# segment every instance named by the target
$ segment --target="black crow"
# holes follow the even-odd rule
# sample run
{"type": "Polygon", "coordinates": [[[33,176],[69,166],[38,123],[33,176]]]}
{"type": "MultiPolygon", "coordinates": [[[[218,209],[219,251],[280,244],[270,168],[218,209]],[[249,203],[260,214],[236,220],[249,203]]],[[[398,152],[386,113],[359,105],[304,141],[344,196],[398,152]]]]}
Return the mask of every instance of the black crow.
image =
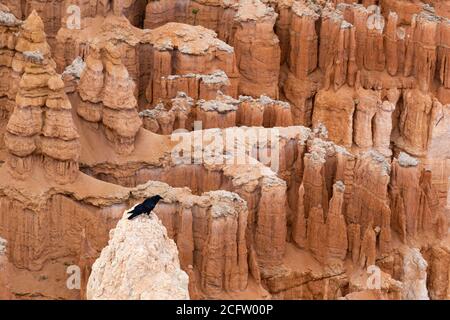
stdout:
{"type": "Polygon", "coordinates": [[[157,195],[146,199],[143,203],[139,204],[132,210],[127,213],[132,214],[128,217],[129,221],[140,215],[144,213],[149,214],[154,209],[157,204],[162,198],[160,195],[157,195]]]}

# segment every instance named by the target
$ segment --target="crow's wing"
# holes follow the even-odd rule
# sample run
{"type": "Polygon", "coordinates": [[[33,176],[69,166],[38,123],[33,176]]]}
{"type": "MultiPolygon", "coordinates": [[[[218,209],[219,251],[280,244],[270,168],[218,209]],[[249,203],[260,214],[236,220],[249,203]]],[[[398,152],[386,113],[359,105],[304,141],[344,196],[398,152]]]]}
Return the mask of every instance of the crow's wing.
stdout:
{"type": "Polygon", "coordinates": [[[145,212],[150,213],[155,207],[157,203],[152,203],[150,204],[145,206],[145,212]]]}
{"type": "Polygon", "coordinates": [[[140,215],[144,212],[140,211],[139,212],[135,212],[131,214],[128,218],[128,220],[131,220],[140,215]]]}
{"type": "Polygon", "coordinates": [[[141,212],[145,209],[144,205],[142,203],[137,205],[130,211],[128,211],[128,215],[129,214],[141,212]]]}
{"type": "Polygon", "coordinates": [[[156,204],[158,201],[158,200],[155,195],[154,197],[148,198],[143,202],[143,205],[147,207],[149,207],[156,204]]]}

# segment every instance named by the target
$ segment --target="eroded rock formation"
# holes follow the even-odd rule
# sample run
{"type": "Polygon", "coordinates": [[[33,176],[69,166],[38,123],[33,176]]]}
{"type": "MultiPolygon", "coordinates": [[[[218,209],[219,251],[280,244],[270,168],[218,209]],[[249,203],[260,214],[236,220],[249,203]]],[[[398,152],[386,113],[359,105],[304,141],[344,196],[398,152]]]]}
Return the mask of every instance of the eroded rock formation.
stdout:
{"type": "Polygon", "coordinates": [[[80,147],[77,132],[72,119],[70,102],[64,91],[64,83],[59,75],[54,70],[55,65],[50,57],[49,47],[45,40],[42,22],[34,11],[24,24],[24,36],[19,36],[16,47],[21,49],[30,48],[34,51],[21,51],[23,74],[18,85],[18,89],[16,97],[16,104],[6,127],[5,142],[8,152],[7,165],[12,175],[19,179],[32,173],[34,162],[41,162],[47,174],[53,179],[61,183],[73,182],[78,172],[78,160],[80,147]],[[26,41],[27,37],[31,39],[31,42],[26,41]]]}
{"type": "Polygon", "coordinates": [[[239,93],[246,95],[255,96],[264,94],[273,98],[278,98],[278,91],[279,63],[275,63],[280,60],[280,49],[278,45],[278,39],[273,30],[277,15],[271,7],[267,6],[258,0],[244,0],[239,2],[237,12],[234,18],[237,24],[232,43],[236,51],[237,65],[241,75],[239,86],[239,93]]]}
{"type": "Polygon", "coordinates": [[[137,111],[137,101],[134,95],[135,85],[121,59],[120,49],[109,42],[105,47],[100,50],[95,48],[91,52],[87,58],[86,69],[81,76],[79,86],[79,95],[81,100],[77,109],[77,113],[85,120],[96,124],[101,123],[103,127],[105,136],[113,145],[116,152],[126,154],[131,153],[134,148],[134,141],[137,133],[142,124],[137,111]]]}
{"type": "Polygon", "coordinates": [[[127,221],[127,216],[125,212],[123,217],[118,223],[115,229],[111,230],[109,242],[93,265],[87,288],[87,299],[96,300],[100,299],[129,300],[174,299],[180,300],[189,299],[188,284],[188,275],[181,270],[176,246],[173,240],[169,239],[165,228],[154,214],[147,216],[141,216],[131,222],[127,221]],[[143,282],[142,274],[146,275],[143,282]],[[129,250],[132,246],[133,250],[129,250]]]}
{"type": "Polygon", "coordinates": [[[155,133],[170,134],[175,130],[180,129],[192,130],[216,128],[228,128],[236,126],[262,126],[266,128],[291,126],[293,124],[290,104],[279,100],[274,100],[266,96],[261,96],[257,99],[247,96],[239,96],[239,99],[235,99],[230,96],[223,94],[220,90],[215,93],[215,98],[208,100],[200,99],[194,104],[195,100],[188,96],[183,92],[178,92],[175,98],[170,100],[167,104],[161,103],[157,104],[153,109],[146,109],[139,113],[143,120],[145,128],[155,133]]]}

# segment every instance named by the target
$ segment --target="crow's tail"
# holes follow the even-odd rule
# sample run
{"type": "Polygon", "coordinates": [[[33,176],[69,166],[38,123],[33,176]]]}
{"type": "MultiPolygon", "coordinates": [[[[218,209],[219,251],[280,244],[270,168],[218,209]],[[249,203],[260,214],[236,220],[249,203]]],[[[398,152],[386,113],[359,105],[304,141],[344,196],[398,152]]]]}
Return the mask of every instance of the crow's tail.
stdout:
{"type": "Polygon", "coordinates": [[[129,216],[128,219],[129,220],[131,220],[140,215],[142,213],[137,213],[135,212],[129,216]]]}

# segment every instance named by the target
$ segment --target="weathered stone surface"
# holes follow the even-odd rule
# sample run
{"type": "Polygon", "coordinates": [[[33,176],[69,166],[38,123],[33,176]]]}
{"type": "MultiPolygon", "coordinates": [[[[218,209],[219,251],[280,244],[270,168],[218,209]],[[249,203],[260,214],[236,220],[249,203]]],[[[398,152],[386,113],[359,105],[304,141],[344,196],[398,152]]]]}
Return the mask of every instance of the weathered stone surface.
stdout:
{"type": "Polygon", "coordinates": [[[408,248],[403,254],[403,276],[402,280],[403,284],[403,299],[410,300],[429,300],[427,286],[427,270],[428,264],[422,256],[420,252],[417,248],[408,248]]]}
{"type": "Polygon", "coordinates": [[[154,214],[139,217],[129,221],[126,212],[115,228],[111,230],[109,242],[93,265],[87,288],[87,299],[94,300],[104,299],[125,300],[184,299],[189,299],[188,284],[188,275],[181,270],[178,255],[178,251],[174,242],[168,238],[166,229],[154,214]],[[147,276],[142,277],[143,273],[147,276]]]}
{"type": "Polygon", "coordinates": [[[10,278],[11,274],[10,273],[10,267],[8,259],[6,253],[7,245],[7,241],[1,238],[0,239],[0,299],[6,300],[7,299],[11,299],[12,297],[9,286],[10,278]]]}

